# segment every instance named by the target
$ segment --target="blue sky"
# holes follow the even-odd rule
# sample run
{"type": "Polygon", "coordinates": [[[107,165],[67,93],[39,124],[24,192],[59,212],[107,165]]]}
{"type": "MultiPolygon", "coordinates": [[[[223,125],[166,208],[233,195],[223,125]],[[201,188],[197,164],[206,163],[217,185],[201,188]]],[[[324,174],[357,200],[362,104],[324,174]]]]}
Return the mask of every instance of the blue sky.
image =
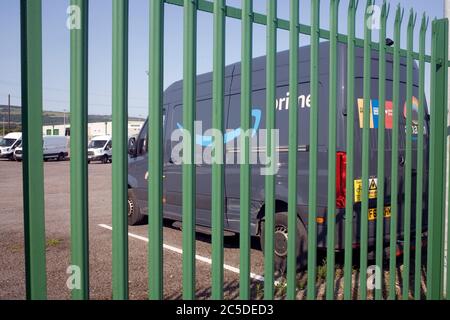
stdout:
{"type": "MultiPolygon", "coordinates": [[[[43,0],[43,52],[44,110],[69,111],[69,31],[66,27],[68,0],[43,0]]],[[[89,85],[89,114],[111,114],[111,86],[112,8],[112,0],[90,0],[89,85]]],[[[150,0],[130,0],[129,69],[129,112],[131,116],[146,116],[148,91],[147,87],[148,53],[148,35],[149,13],[148,4],[150,0]]],[[[0,104],[7,104],[7,94],[11,94],[12,105],[20,105],[20,35],[19,0],[0,0],[0,104]]],[[[165,5],[165,87],[182,78],[182,34],[183,11],[181,7],[165,5]]],[[[213,19],[212,15],[198,12],[198,74],[212,71],[212,25],[213,19]]],[[[407,10],[404,25],[405,31],[401,34],[406,34],[407,15],[411,7],[420,15],[425,11],[430,18],[443,17],[443,0],[391,0],[391,13],[388,24],[392,27],[396,4],[400,3],[407,10]]],[[[240,21],[227,18],[226,60],[227,64],[240,61],[240,21]]],[[[265,55],[265,28],[261,26],[254,26],[254,56],[265,55]]],[[[310,0],[300,0],[300,17],[302,23],[309,24],[310,8],[310,0]]],[[[348,0],[341,0],[339,31],[345,34],[348,0]]],[[[329,0],[321,0],[321,28],[328,28],[329,0]]],[[[289,19],[289,0],[278,0],[278,14],[280,18],[289,19]]],[[[288,32],[278,31],[278,50],[288,49],[288,32]]],[[[357,20],[360,24],[356,34],[362,38],[363,16],[365,1],[361,0],[357,20]]],[[[255,12],[266,13],[266,0],[254,0],[255,12]]],[[[240,7],[242,0],[227,0],[228,5],[240,7]]],[[[301,36],[301,44],[308,44],[308,37],[301,36]]],[[[388,36],[392,38],[392,28],[388,27],[388,36]]],[[[416,27],[417,33],[420,26],[420,18],[416,27]]]]}

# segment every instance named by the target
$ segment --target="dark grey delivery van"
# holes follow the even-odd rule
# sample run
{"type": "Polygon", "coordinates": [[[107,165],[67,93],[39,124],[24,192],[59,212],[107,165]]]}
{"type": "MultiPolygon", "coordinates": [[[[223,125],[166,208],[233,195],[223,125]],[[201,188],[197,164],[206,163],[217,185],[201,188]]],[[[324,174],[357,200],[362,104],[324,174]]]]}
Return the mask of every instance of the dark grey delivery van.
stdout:
{"type": "MultiPolygon", "coordinates": [[[[370,139],[370,195],[369,212],[361,212],[362,141],[363,115],[362,103],[363,93],[363,52],[361,48],[356,49],[355,64],[355,105],[348,105],[346,100],[347,62],[347,49],[345,43],[338,46],[338,96],[336,108],[337,120],[337,198],[336,251],[342,250],[344,246],[345,187],[346,155],[346,132],[348,107],[355,111],[354,134],[354,174],[354,248],[359,247],[360,215],[369,215],[369,245],[373,248],[375,236],[375,218],[376,198],[380,195],[385,197],[385,240],[389,241],[392,127],[393,119],[393,57],[387,54],[386,111],[385,177],[377,177],[377,141],[379,109],[378,92],[378,53],[372,52],[372,67],[370,139]],[[385,194],[377,195],[377,184],[382,178],[386,184],[385,194]]],[[[277,54],[277,84],[275,108],[277,127],[279,131],[279,162],[276,177],[276,210],[275,261],[277,270],[284,272],[287,246],[288,174],[288,120],[292,97],[289,96],[289,51],[277,54]]],[[[240,62],[226,67],[225,92],[226,163],[225,168],[225,230],[232,233],[238,233],[240,221],[240,186],[239,182],[240,166],[236,160],[238,152],[235,141],[239,139],[240,118],[241,70],[240,62]]],[[[298,106],[299,110],[298,193],[298,258],[300,267],[306,264],[306,244],[308,220],[309,129],[311,99],[310,92],[310,47],[299,48],[299,61],[298,106]]],[[[182,218],[182,166],[172,160],[172,150],[180,142],[171,140],[172,133],[182,127],[182,100],[183,82],[179,81],[171,85],[164,93],[164,218],[178,223],[182,218]]],[[[327,217],[328,104],[329,80],[329,42],[320,43],[319,112],[319,133],[317,217],[327,217]]],[[[128,221],[130,225],[142,223],[147,214],[147,122],[129,150],[129,200],[128,221]]],[[[399,168],[399,206],[398,235],[400,243],[403,236],[404,181],[406,114],[406,59],[401,59],[400,78],[399,168]]],[[[201,163],[196,166],[196,222],[200,232],[206,232],[211,225],[211,164],[201,163]]],[[[265,128],[266,80],[266,57],[260,57],[253,60],[252,114],[255,133],[265,128]]],[[[263,238],[264,230],[264,176],[260,174],[263,164],[257,163],[252,166],[251,189],[251,235],[263,238]]],[[[212,73],[197,76],[197,121],[201,121],[203,133],[212,127],[212,73]]],[[[412,231],[415,225],[416,175],[418,107],[418,68],[414,65],[413,112],[413,194],[412,231]]],[[[326,248],[326,218],[318,224],[318,248],[326,248]]],[[[425,125],[425,158],[428,162],[428,119],[425,125]]],[[[196,144],[206,146],[207,136],[196,136],[196,144]]],[[[424,196],[424,213],[426,216],[427,199],[425,190],[424,196]]],[[[428,172],[425,172],[424,182],[428,181],[428,172]]]]}

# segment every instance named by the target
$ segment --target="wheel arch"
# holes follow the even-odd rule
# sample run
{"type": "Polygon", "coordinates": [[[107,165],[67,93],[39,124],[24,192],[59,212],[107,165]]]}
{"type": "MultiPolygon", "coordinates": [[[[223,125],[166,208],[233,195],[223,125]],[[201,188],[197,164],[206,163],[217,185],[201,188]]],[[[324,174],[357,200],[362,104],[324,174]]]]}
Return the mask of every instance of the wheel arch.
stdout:
{"type": "MultiPolygon", "coordinates": [[[[263,203],[257,214],[257,225],[256,234],[259,235],[261,234],[261,225],[265,218],[265,209],[266,203],[263,203]]],[[[275,214],[283,212],[288,212],[288,204],[285,200],[279,199],[275,199],[275,214]]],[[[299,209],[296,210],[297,216],[302,222],[304,225],[304,222],[298,210],[299,209]]]]}

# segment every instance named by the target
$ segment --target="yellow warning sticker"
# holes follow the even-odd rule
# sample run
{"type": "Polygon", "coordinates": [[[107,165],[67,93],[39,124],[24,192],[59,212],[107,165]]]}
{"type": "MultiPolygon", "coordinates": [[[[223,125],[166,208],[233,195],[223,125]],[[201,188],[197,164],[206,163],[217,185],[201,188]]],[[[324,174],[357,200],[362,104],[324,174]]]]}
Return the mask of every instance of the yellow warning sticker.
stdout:
{"type": "MultiPolygon", "coordinates": [[[[369,221],[373,221],[376,220],[377,216],[377,209],[375,208],[373,209],[369,209],[368,218],[369,221]]],[[[390,218],[391,216],[391,207],[385,207],[384,210],[384,218],[390,218]]]]}
{"type": "MultiPolygon", "coordinates": [[[[361,202],[362,194],[362,180],[360,179],[358,180],[354,180],[354,199],[355,203],[361,202]]],[[[377,197],[377,178],[370,178],[369,181],[369,199],[376,199],[377,197]]]]}

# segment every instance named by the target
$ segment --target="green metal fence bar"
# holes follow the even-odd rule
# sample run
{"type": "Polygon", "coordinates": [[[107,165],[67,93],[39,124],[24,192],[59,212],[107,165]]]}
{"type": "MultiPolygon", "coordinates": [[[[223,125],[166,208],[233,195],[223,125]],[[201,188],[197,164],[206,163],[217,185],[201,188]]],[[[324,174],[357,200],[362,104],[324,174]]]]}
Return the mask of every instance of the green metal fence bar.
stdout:
{"type": "Polygon", "coordinates": [[[195,135],[194,122],[196,118],[196,68],[197,0],[185,0],[184,5],[184,51],[183,55],[184,59],[183,92],[183,124],[186,134],[183,139],[183,153],[184,159],[182,173],[183,194],[182,198],[183,216],[183,298],[187,300],[193,300],[195,297],[195,254],[196,250],[195,241],[195,226],[196,222],[195,201],[196,188],[195,151],[195,135]]]}
{"type": "Polygon", "coordinates": [[[379,68],[379,114],[378,137],[378,147],[377,172],[378,178],[377,201],[376,232],[376,266],[379,268],[381,277],[381,287],[375,289],[375,300],[382,300],[383,286],[383,263],[384,241],[384,207],[385,185],[385,127],[386,81],[386,44],[384,40],[386,37],[386,22],[389,12],[386,2],[384,2],[381,13],[380,21],[379,68]]]}
{"type": "Polygon", "coordinates": [[[112,139],[113,143],[112,184],[112,266],[113,298],[123,300],[128,298],[128,242],[127,211],[128,158],[127,153],[128,125],[128,0],[113,0],[113,48],[112,85],[113,89],[112,106],[112,139]]]}
{"type": "MultiPolygon", "coordinates": [[[[240,181],[240,298],[247,301],[250,297],[250,201],[250,187],[251,183],[250,164],[250,143],[248,135],[241,135],[241,158],[240,181]]],[[[242,2],[242,43],[241,48],[242,52],[241,73],[241,128],[244,133],[250,129],[252,99],[251,95],[252,91],[252,34],[253,12],[253,0],[242,2]]]]}
{"type": "MultiPolygon", "coordinates": [[[[298,154],[298,100],[291,99],[291,106],[289,109],[289,137],[288,192],[288,232],[288,236],[287,275],[287,299],[292,300],[296,300],[297,280],[297,250],[296,246],[297,228],[297,182],[298,162],[297,158],[298,154]]],[[[290,0],[290,32],[289,36],[290,42],[289,65],[289,91],[291,97],[298,97],[298,61],[299,35],[298,31],[299,21],[299,0],[290,0]]]]}
{"type": "MultiPolygon", "coordinates": [[[[229,6],[226,6],[226,16],[235,19],[241,19],[242,15],[241,9],[229,6]]],[[[199,11],[211,13],[213,12],[213,3],[206,0],[198,0],[198,7],[199,11]]],[[[266,16],[262,14],[254,13],[254,23],[258,25],[266,25],[267,20],[266,16]]],[[[290,22],[284,19],[278,19],[278,29],[289,31],[290,29],[290,22]]],[[[311,35],[311,27],[300,23],[299,30],[300,34],[311,35]]],[[[330,38],[329,30],[319,29],[319,34],[321,39],[329,40],[330,38]]],[[[166,3],[174,5],[183,6],[183,0],[165,0],[166,3]]],[[[338,43],[347,43],[348,39],[347,35],[342,34],[338,34],[338,43]]],[[[362,48],[364,47],[364,39],[355,39],[355,46],[362,48]]],[[[371,46],[373,50],[377,51],[379,47],[377,42],[371,42],[370,46],[371,46]]],[[[407,51],[402,49],[401,48],[400,53],[401,57],[406,57],[407,51]]],[[[393,48],[389,47],[385,50],[390,54],[394,52],[393,48]]],[[[432,58],[428,55],[425,56],[426,62],[430,62],[432,58]]],[[[419,54],[414,52],[414,59],[419,59],[419,54]]]]}
{"type": "MultiPolygon", "coordinates": [[[[215,141],[214,154],[215,160],[212,167],[212,196],[211,200],[212,216],[212,298],[218,300],[223,299],[223,264],[224,260],[223,237],[225,203],[224,196],[225,190],[224,186],[225,182],[225,172],[223,163],[224,157],[224,142],[221,138],[220,141],[215,141]]],[[[213,96],[213,127],[220,132],[224,133],[224,98],[225,86],[224,82],[225,74],[225,0],[216,0],[214,3],[214,63],[213,96]]]]}
{"type": "Polygon", "coordinates": [[[88,232],[88,184],[87,153],[88,83],[88,0],[71,0],[71,5],[77,8],[74,13],[79,12],[79,16],[74,17],[80,21],[79,28],[75,27],[71,29],[70,33],[71,37],[70,43],[71,43],[70,101],[71,119],[71,137],[70,141],[71,157],[70,167],[71,205],[71,264],[80,268],[81,286],[72,290],[72,299],[89,299],[89,255],[88,232]]]}
{"type": "MultiPolygon", "coordinates": [[[[446,285],[445,298],[446,300],[450,300],[450,267],[448,261],[449,261],[450,247],[450,238],[447,233],[447,247],[446,253],[447,255],[447,263],[446,272],[447,270],[446,279],[446,285]]],[[[447,209],[447,232],[450,230],[450,207],[448,208],[447,209]]],[[[450,188],[446,191],[448,192],[447,197],[449,200],[450,198],[450,188]]],[[[447,149],[447,155],[450,151],[450,149],[447,149]]],[[[446,178],[450,180],[450,171],[449,173],[449,177],[446,178]]]]}
{"type": "Polygon", "coordinates": [[[419,78],[419,105],[418,128],[417,157],[417,195],[416,210],[415,259],[414,295],[415,300],[420,300],[421,298],[422,264],[422,242],[423,220],[423,213],[424,171],[424,137],[425,115],[425,60],[424,58],[426,46],[426,34],[428,26],[428,19],[424,13],[422,20],[420,32],[420,41],[419,78]]]}
{"type": "Polygon", "coordinates": [[[22,97],[23,157],[23,189],[25,256],[26,290],[26,299],[42,300],[47,298],[46,270],[45,223],[43,164],[42,131],[42,5],[41,1],[26,1],[22,0],[20,4],[21,16],[21,51],[22,97]]]}
{"type": "Polygon", "coordinates": [[[27,75],[28,71],[27,66],[27,10],[27,4],[26,0],[20,0],[20,16],[21,52],[21,98],[23,110],[21,114],[21,120],[23,125],[22,132],[23,137],[22,144],[24,152],[23,157],[22,171],[23,195],[23,207],[24,229],[24,242],[25,264],[25,274],[26,296],[27,300],[31,299],[31,264],[30,260],[35,256],[30,254],[30,235],[28,230],[30,226],[30,210],[29,199],[30,195],[28,189],[29,174],[28,163],[28,142],[28,124],[29,120],[27,109],[27,98],[28,94],[27,83],[28,85],[27,75]]]}
{"type": "Polygon", "coordinates": [[[327,226],[327,259],[326,296],[327,300],[334,300],[335,263],[335,239],[336,217],[336,146],[337,125],[336,123],[337,113],[337,65],[338,57],[337,42],[338,20],[339,0],[330,0],[330,40],[329,93],[329,100],[328,151],[328,203],[327,226]]]}
{"type": "Polygon", "coordinates": [[[403,280],[402,295],[404,300],[408,300],[409,296],[409,276],[410,270],[411,224],[412,190],[412,119],[412,110],[413,88],[413,64],[414,62],[412,57],[414,29],[417,17],[411,8],[408,25],[407,38],[407,46],[408,50],[407,61],[407,67],[406,110],[406,145],[405,168],[405,201],[404,224],[404,242],[403,265],[402,276],[403,280]]]}
{"type": "Polygon", "coordinates": [[[310,145],[309,168],[309,178],[308,221],[308,248],[307,297],[309,301],[315,299],[316,293],[316,274],[317,252],[317,225],[316,221],[317,201],[317,179],[318,137],[318,122],[319,94],[318,90],[319,82],[319,31],[320,9],[320,0],[313,0],[311,4],[311,35],[310,40],[311,44],[310,55],[310,75],[311,97],[310,126],[310,145]]]}
{"type": "MultiPolygon", "coordinates": [[[[224,140],[214,140],[214,159],[212,167],[212,196],[211,200],[212,214],[212,298],[218,300],[223,299],[224,273],[223,275],[224,252],[224,176],[224,140]]],[[[213,70],[213,112],[212,116],[213,128],[222,133],[224,132],[224,89],[225,67],[225,0],[215,0],[214,5],[214,23],[213,70]]]]}
{"type": "Polygon", "coordinates": [[[353,236],[354,192],[354,134],[355,109],[354,86],[355,82],[354,78],[355,58],[355,18],[359,0],[350,0],[348,10],[347,26],[349,41],[347,45],[347,91],[346,95],[347,105],[347,134],[346,142],[347,146],[346,181],[346,198],[345,221],[345,241],[344,274],[344,299],[349,301],[352,297],[352,287],[353,283],[352,279],[353,263],[353,236]]]}
{"type": "Polygon", "coordinates": [[[430,142],[429,199],[428,245],[427,272],[427,299],[433,300],[442,299],[443,277],[443,252],[444,230],[444,214],[445,208],[444,201],[445,175],[441,174],[446,171],[445,159],[447,123],[447,112],[448,68],[445,67],[445,62],[448,61],[448,19],[442,19],[433,21],[432,32],[432,52],[431,75],[431,97],[430,102],[431,110],[430,114],[431,122],[430,142]]]}
{"type": "Polygon", "coordinates": [[[370,119],[371,97],[371,71],[372,53],[370,45],[371,41],[371,30],[368,21],[371,21],[373,12],[372,4],[372,0],[368,0],[365,13],[364,26],[364,37],[365,41],[364,52],[364,76],[363,93],[364,99],[362,147],[362,190],[360,220],[360,241],[361,245],[360,254],[360,300],[367,300],[367,280],[368,236],[368,221],[369,199],[369,165],[370,143],[370,119]]]}
{"type": "MultiPolygon", "coordinates": [[[[390,233],[390,253],[389,262],[390,260],[389,271],[389,275],[396,275],[397,232],[398,216],[398,193],[399,189],[398,182],[398,172],[399,166],[398,162],[399,148],[399,124],[400,102],[399,96],[400,94],[400,53],[401,31],[401,26],[404,14],[404,10],[398,5],[396,13],[394,31],[394,42],[395,46],[394,50],[393,67],[393,114],[392,137],[392,157],[391,162],[392,166],[391,175],[391,210],[390,233]]],[[[396,276],[390,276],[389,287],[389,293],[388,297],[391,301],[396,299],[396,276]]]]}
{"type": "Polygon", "coordinates": [[[163,52],[164,30],[164,2],[161,0],[155,0],[150,2],[149,49],[150,54],[149,65],[149,114],[148,139],[149,147],[148,168],[149,175],[148,184],[148,196],[149,204],[148,208],[149,218],[149,225],[148,229],[149,237],[148,257],[149,279],[149,299],[155,300],[163,298],[163,233],[162,229],[163,221],[163,207],[162,203],[163,193],[163,187],[162,183],[163,175],[163,131],[162,127],[163,119],[163,60],[164,56],[163,52]]]}
{"type": "MultiPolygon", "coordinates": [[[[274,131],[276,127],[276,117],[274,105],[274,101],[276,101],[276,67],[277,63],[276,59],[277,49],[277,0],[267,0],[267,36],[266,81],[266,128],[267,132],[266,151],[267,158],[273,159],[274,153],[277,152],[274,143],[274,131]]],[[[274,252],[275,212],[275,175],[269,172],[265,178],[265,233],[264,272],[265,276],[264,291],[264,297],[267,301],[273,299],[274,289],[274,252]]]]}

